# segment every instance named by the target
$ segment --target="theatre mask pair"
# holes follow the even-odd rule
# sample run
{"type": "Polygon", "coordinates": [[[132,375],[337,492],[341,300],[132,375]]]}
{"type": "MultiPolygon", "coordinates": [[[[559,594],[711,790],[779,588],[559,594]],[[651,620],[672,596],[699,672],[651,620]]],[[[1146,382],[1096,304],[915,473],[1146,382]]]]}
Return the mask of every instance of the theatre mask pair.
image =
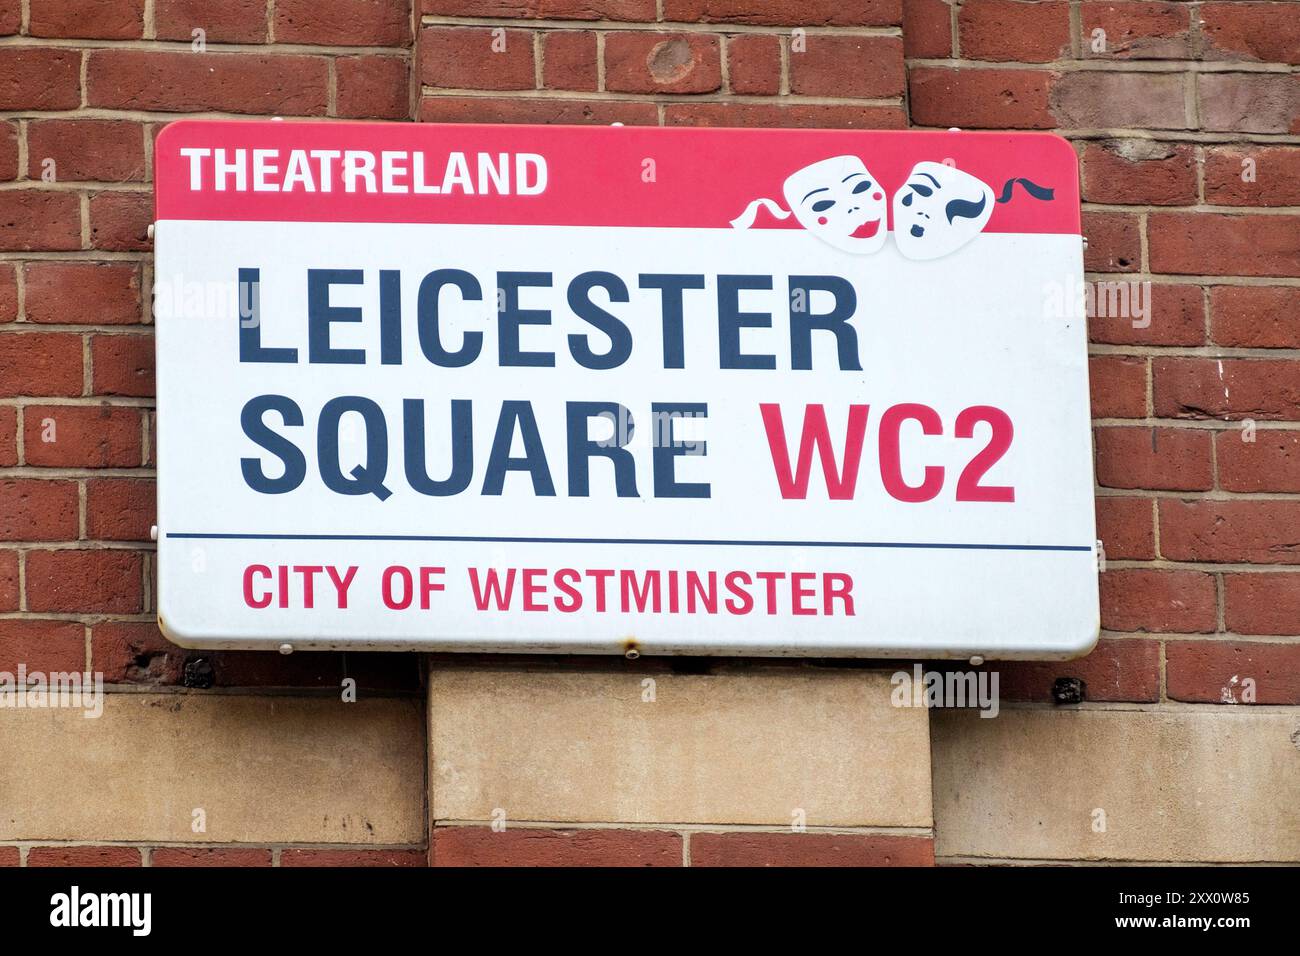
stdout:
{"type": "MultiPolygon", "coordinates": [[[[888,235],[886,221],[887,201],[884,190],[860,158],[848,155],[825,159],[796,171],[785,180],[783,191],[787,209],[770,199],[755,199],[732,224],[736,228],[750,228],[761,207],[780,220],[792,215],[804,228],[833,247],[857,255],[875,253],[883,247],[888,235]]],[[[1035,199],[1050,200],[1053,192],[1021,178],[1008,181],[1001,197],[996,197],[989,185],[970,174],[944,163],[922,162],[914,166],[905,183],[892,197],[894,240],[902,256],[915,260],[931,260],[950,254],[973,240],[987,225],[996,203],[1008,201],[1017,182],[1035,199]]]]}

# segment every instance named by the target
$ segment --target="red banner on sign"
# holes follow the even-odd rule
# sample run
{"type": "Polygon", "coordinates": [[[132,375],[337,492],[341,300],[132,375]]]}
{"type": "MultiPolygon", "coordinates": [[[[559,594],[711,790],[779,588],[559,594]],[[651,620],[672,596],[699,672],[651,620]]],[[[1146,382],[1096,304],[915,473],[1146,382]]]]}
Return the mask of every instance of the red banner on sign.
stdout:
{"type": "Polygon", "coordinates": [[[982,232],[1080,234],[1077,158],[1065,139],[1041,133],[716,129],[491,125],[380,124],[261,121],[199,122],[184,120],[170,124],[156,143],[156,218],[166,220],[512,224],[693,228],[805,228],[830,235],[843,225],[845,242],[882,240],[913,199],[949,222],[983,220],[982,232]]]}

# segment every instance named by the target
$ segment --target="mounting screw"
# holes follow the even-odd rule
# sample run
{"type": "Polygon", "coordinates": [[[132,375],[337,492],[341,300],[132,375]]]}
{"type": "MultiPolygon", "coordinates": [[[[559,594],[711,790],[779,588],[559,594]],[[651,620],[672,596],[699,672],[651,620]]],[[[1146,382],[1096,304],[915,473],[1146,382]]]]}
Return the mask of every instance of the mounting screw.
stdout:
{"type": "Polygon", "coordinates": [[[290,643],[282,643],[278,649],[280,654],[288,656],[287,655],[293,653],[294,648],[290,643]]]}
{"type": "Polygon", "coordinates": [[[1082,679],[1074,677],[1060,677],[1055,680],[1052,690],[1053,701],[1058,705],[1078,704],[1084,702],[1086,695],[1086,683],[1082,679]]]}
{"type": "Polygon", "coordinates": [[[182,683],[186,688],[205,689],[211,688],[215,681],[215,671],[210,661],[200,656],[186,661],[183,668],[182,683]]]}
{"type": "Polygon", "coordinates": [[[984,662],[984,658],[979,655],[973,655],[969,660],[970,665],[976,667],[981,666],[984,662]]]}

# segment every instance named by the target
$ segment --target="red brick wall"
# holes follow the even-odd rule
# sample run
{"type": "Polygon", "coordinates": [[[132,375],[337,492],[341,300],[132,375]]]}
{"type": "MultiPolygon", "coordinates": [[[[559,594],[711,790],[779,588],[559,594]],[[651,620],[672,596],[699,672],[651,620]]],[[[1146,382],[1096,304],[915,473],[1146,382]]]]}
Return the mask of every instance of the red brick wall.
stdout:
{"type": "Polygon", "coordinates": [[[904,25],[910,122],[913,126],[1055,130],[1072,140],[1081,159],[1088,279],[1151,281],[1150,325],[1139,329],[1129,317],[1098,316],[1090,322],[1099,534],[1109,563],[1101,579],[1103,641],[1091,657],[1075,664],[1006,667],[1013,693],[1046,700],[1051,674],[1067,672],[1087,678],[1089,700],[1219,702],[1226,689],[1241,699],[1234,677],[1255,679],[1257,703],[1300,704],[1300,573],[1288,568],[1300,562],[1300,367],[1294,351],[1300,344],[1300,5],[1287,2],[1020,2],[1016,0],[906,0],[904,25]]]}
{"type": "MultiPolygon", "coordinates": [[[[111,689],[190,687],[251,688],[296,694],[338,688],[344,675],[354,677],[362,694],[419,694],[422,664],[412,655],[200,653],[172,646],[156,628],[150,528],[154,521],[153,418],[153,344],[149,304],[152,141],[162,126],[178,116],[271,115],[408,120],[412,114],[413,11],[405,0],[0,0],[0,671],[100,670],[111,689]]],[[[0,848],[0,863],[142,865],[271,864],[273,849],[31,846],[0,848]]],[[[279,865],[353,860],[384,865],[425,861],[425,847],[388,850],[313,848],[274,850],[279,865]]]]}
{"type": "MultiPolygon", "coordinates": [[[[216,687],[335,688],[344,671],[381,692],[418,692],[419,661],[409,655],[197,654],[168,645],[153,624],[152,347],[148,301],[151,140],[176,116],[245,114],[430,121],[1054,129],[1073,141],[1082,163],[1088,279],[1151,281],[1151,323],[1138,329],[1128,317],[1097,317],[1091,324],[1099,534],[1109,563],[1102,577],[1102,644],[1082,662],[1003,666],[1003,696],[1047,701],[1056,676],[1083,676],[1091,701],[1219,703],[1234,677],[1254,679],[1258,703],[1300,704],[1300,558],[1300,59],[1300,4],[1285,2],[1098,2],[1086,0],[422,0],[329,0],[0,0],[0,669],[95,669],[114,685],[178,685],[201,656],[216,687]]],[[[782,833],[705,841],[717,862],[805,857],[808,846],[789,849],[782,833]]],[[[604,858],[617,844],[540,834],[526,841],[525,857],[604,858]]],[[[204,863],[224,851],[147,850],[155,862],[204,863]]],[[[474,856],[473,835],[446,834],[445,860],[474,856]]],[[[647,830],[641,854],[677,858],[647,830]]],[[[309,859],[306,851],[276,851],[280,863],[309,859]]],[[[71,853],[48,847],[29,864],[71,853]]],[[[109,854],[137,864],[141,849],[109,854]]],[[[863,843],[863,860],[886,854],[863,843]]]]}

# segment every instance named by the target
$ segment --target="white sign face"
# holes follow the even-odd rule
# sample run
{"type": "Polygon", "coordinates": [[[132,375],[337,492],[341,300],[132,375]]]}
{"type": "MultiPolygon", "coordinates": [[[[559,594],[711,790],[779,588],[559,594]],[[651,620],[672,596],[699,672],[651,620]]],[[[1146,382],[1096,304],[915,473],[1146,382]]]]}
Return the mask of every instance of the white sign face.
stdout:
{"type": "Polygon", "coordinates": [[[170,125],[157,142],[156,278],[160,627],[177,644],[209,648],[492,650],[611,653],[1060,658],[1087,652],[1099,626],[1081,245],[1075,156],[1066,142],[1045,134],[182,122],[170,125]]]}

